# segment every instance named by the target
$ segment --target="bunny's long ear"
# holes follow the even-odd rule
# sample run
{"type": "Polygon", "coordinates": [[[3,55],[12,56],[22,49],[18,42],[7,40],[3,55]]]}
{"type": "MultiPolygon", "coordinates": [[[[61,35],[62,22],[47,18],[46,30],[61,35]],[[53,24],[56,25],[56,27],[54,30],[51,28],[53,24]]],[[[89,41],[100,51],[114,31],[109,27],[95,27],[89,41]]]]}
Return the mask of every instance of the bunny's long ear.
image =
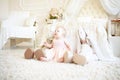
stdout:
{"type": "Polygon", "coordinates": [[[81,51],[81,49],[82,41],[86,41],[86,36],[87,38],[86,33],[82,27],[80,26],[77,33],[77,53],[80,53],[81,51]]]}
{"type": "Polygon", "coordinates": [[[86,34],[82,27],[79,27],[78,33],[81,40],[85,40],[86,36],[86,34]]]}
{"type": "Polygon", "coordinates": [[[77,40],[77,45],[76,43],[77,47],[77,53],[80,53],[81,49],[81,44],[80,40],[79,29],[76,34],[77,40]]]}

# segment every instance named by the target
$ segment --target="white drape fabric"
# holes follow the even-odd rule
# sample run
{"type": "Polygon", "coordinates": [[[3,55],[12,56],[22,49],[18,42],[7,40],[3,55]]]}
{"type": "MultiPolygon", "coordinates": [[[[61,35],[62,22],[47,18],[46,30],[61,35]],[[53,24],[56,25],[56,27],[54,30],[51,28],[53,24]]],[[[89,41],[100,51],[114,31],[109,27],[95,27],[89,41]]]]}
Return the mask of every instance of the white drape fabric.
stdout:
{"type": "MultiPolygon", "coordinates": [[[[101,60],[109,61],[110,60],[116,60],[118,59],[114,57],[112,49],[110,44],[109,43],[108,39],[107,38],[107,33],[105,29],[105,28],[107,21],[108,20],[102,19],[91,19],[89,20],[85,19],[81,19],[81,21],[80,19],[78,23],[79,25],[80,30],[82,28],[83,28],[87,35],[87,37],[90,41],[92,45],[93,49],[95,52],[98,58],[101,60]]],[[[80,51],[79,47],[77,47],[78,52],[80,52],[80,51]]],[[[78,45],[76,46],[81,46],[81,44],[76,44],[78,45]]],[[[80,41],[80,38],[78,38],[77,37],[78,41],[80,41]]],[[[83,36],[79,34],[80,37],[83,36]]]]}
{"type": "Polygon", "coordinates": [[[78,16],[78,15],[80,11],[80,10],[84,4],[87,0],[70,0],[68,3],[68,4],[65,10],[65,14],[70,17],[74,17],[78,16]]]}
{"type": "MultiPolygon", "coordinates": [[[[78,18],[80,13],[81,8],[83,7],[86,1],[89,1],[87,0],[70,0],[65,10],[66,18],[66,23],[65,23],[67,27],[72,28],[72,30],[74,30],[79,31],[77,30],[81,27],[83,27],[84,31],[87,33],[88,37],[91,42],[94,49],[99,59],[104,60],[112,60],[116,58],[114,57],[112,49],[107,39],[106,25],[108,20],[106,18],[104,19],[94,19],[82,16],[84,17],[80,18],[82,17],[78,18]]],[[[106,12],[107,11],[109,14],[114,15],[118,15],[120,11],[120,7],[119,3],[120,1],[118,0],[100,0],[100,1],[102,5],[106,12]]],[[[79,36],[83,36],[77,34],[76,39],[77,37],[77,45],[76,43],[77,52],[80,52],[81,48],[80,40],[79,36]]],[[[76,40],[75,38],[73,41],[76,40]]]]}
{"type": "Polygon", "coordinates": [[[120,18],[120,0],[100,0],[101,3],[106,12],[108,12],[108,14],[116,16],[120,18]]]}
{"type": "MultiPolygon", "coordinates": [[[[100,3],[106,12],[109,14],[117,17],[120,18],[120,0],[100,0],[100,3]]],[[[66,7],[65,12],[70,18],[70,16],[74,16],[75,17],[76,15],[77,17],[80,12],[80,10],[86,1],[89,1],[87,0],[71,0],[67,3],[67,7],[65,6],[66,7]]]]}

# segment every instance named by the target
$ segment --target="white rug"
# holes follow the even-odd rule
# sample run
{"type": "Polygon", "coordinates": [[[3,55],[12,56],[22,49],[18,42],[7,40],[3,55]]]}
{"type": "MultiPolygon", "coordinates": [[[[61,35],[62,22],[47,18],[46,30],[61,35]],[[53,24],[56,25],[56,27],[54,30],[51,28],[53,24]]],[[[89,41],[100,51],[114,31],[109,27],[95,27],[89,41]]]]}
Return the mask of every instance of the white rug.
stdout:
{"type": "Polygon", "coordinates": [[[120,62],[103,62],[99,61],[90,63],[85,65],[86,66],[82,66],[74,64],[60,63],[47,62],[43,62],[31,59],[32,60],[27,60],[22,56],[24,56],[23,51],[19,51],[18,49],[18,52],[14,51],[11,51],[14,53],[12,53],[9,51],[3,52],[5,53],[0,52],[0,80],[120,80],[120,62]]]}

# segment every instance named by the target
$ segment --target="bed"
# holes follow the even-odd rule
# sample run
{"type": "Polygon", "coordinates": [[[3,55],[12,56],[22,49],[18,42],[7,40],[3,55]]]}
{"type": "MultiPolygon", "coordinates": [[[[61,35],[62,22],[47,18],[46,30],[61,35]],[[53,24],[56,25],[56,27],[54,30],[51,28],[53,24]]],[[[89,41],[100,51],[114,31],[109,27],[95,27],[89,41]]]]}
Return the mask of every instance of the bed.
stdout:
{"type": "MultiPolygon", "coordinates": [[[[83,26],[84,29],[89,36],[94,45],[94,47],[98,47],[96,48],[97,54],[102,54],[98,56],[102,59],[99,61],[93,61],[83,66],[75,64],[76,63],[63,63],[47,62],[37,61],[36,59],[32,59],[30,60],[24,59],[24,51],[26,50],[16,50],[18,51],[12,50],[8,50],[6,51],[4,50],[0,52],[0,79],[3,80],[120,80],[120,60],[114,60],[108,43],[107,42],[107,35],[105,31],[105,26],[104,28],[106,22],[104,22],[100,20],[95,20],[97,19],[91,20],[85,19],[85,22],[84,19],[80,19],[76,25],[76,21],[65,21],[65,25],[68,31],[69,31],[67,36],[70,41],[71,46],[73,51],[77,48],[79,50],[80,50],[80,46],[79,41],[76,41],[77,37],[77,34],[75,37],[75,35],[77,31],[80,26],[83,26]],[[101,43],[103,44],[104,42],[104,45],[100,45],[101,43]],[[103,48],[105,48],[104,50],[103,52],[103,48]],[[100,23],[102,24],[97,24],[100,23]],[[99,51],[98,49],[99,47],[99,51]],[[70,27],[67,27],[68,26],[70,27]],[[74,27],[75,26],[77,27],[74,27]]],[[[49,31],[46,32],[45,30],[50,30],[46,28],[51,28],[49,27],[42,27],[44,28],[42,32],[43,33],[39,35],[42,40],[46,37],[44,36],[49,33],[49,31]],[[44,33],[45,35],[43,35],[44,33]]],[[[43,41],[39,42],[42,43],[42,42],[43,41]]]]}

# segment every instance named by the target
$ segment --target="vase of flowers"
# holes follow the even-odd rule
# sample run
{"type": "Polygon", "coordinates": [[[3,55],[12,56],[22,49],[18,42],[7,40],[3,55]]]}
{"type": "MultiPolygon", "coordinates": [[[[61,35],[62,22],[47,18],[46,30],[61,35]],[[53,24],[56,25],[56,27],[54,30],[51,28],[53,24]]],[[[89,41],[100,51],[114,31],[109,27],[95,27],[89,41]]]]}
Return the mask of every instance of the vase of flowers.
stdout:
{"type": "Polygon", "coordinates": [[[49,18],[47,19],[46,20],[47,23],[52,23],[54,21],[58,20],[62,20],[63,16],[62,12],[63,14],[63,12],[62,8],[59,9],[55,8],[51,8],[50,12],[49,13],[49,18]]]}

